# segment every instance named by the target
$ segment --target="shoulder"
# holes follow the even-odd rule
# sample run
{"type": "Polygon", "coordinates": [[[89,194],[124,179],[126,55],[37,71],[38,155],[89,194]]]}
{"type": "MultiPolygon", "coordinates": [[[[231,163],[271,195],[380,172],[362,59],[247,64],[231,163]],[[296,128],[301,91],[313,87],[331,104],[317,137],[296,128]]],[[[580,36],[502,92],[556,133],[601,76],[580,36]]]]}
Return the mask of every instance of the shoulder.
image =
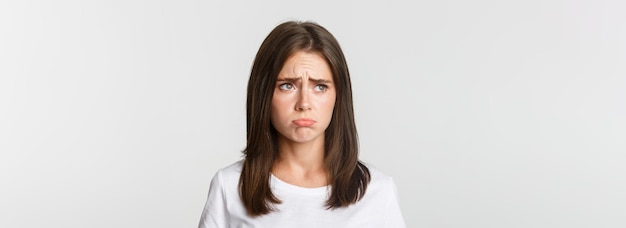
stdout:
{"type": "Polygon", "coordinates": [[[392,184],[393,182],[393,178],[372,164],[364,162],[360,162],[367,167],[369,171],[371,178],[371,182],[375,183],[374,184],[378,183],[385,184],[392,184]]]}
{"type": "Polygon", "coordinates": [[[396,185],[394,180],[392,176],[388,175],[384,172],[375,166],[369,163],[361,162],[363,164],[368,168],[370,175],[370,182],[367,188],[365,196],[376,197],[381,197],[385,198],[391,195],[395,195],[396,189],[396,185]]]}
{"type": "Polygon", "coordinates": [[[237,185],[239,181],[240,176],[242,169],[243,164],[243,160],[239,160],[239,161],[233,163],[229,165],[218,170],[215,174],[213,178],[213,181],[217,181],[220,185],[229,186],[237,185]]]}
{"type": "MultiPolygon", "coordinates": [[[[398,203],[399,201],[397,189],[393,178],[370,164],[362,163],[369,169],[371,177],[370,183],[363,198],[363,203],[369,206],[373,205],[377,205],[377,208],[383,208],[384,213],[382,213],[384,223],[385,223],[384,227],[406,227],[403,219],[401,210],[398,203]]],[[[380,213],[380,211],[376,211],[375,213],[380,213]]]]}
{"type": "Polygon", "coordinates": [[[240,160],[218,170],[217,173],[221,175],[238,175],[241,173],[243,165],[243,160],[240,160]]]}

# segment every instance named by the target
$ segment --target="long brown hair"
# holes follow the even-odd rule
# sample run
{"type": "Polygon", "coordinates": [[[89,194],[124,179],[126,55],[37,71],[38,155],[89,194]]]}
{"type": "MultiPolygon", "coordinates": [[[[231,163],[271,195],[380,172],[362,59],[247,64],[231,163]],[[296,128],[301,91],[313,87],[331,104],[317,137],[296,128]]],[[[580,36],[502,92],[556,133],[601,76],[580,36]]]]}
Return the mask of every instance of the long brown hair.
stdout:
{"type": "Polygon", "coordinates": [[[318,53],[325,57],[332,71],[337,94],[331,122],[325,132],[325,149],[324,164],[329,174],[329,181],[332,191],[325,205],[330,209],[344,207],[357,202],[363,197],[370,179],[369,169],[358,160],[358,139],[354,117],[350,76],[344,55],[335,37],[323,27],[313,22],[304,22],[288,21],[279,25],[272,30],[263,42],[258,51],[252,67],[247,90],[247,145],[244,151],[245,158],[239,182],[239,190],[242,201],[250,216],[257,216],[269,213],[274,209],[272,205],[282,203],[272,192],[269,185],[270,173],[274,162],[278,155],[278,148],[277,143],[278,133],[271,123],[271,105],[277,76],[288,57],[298,51],[318,53]]]}

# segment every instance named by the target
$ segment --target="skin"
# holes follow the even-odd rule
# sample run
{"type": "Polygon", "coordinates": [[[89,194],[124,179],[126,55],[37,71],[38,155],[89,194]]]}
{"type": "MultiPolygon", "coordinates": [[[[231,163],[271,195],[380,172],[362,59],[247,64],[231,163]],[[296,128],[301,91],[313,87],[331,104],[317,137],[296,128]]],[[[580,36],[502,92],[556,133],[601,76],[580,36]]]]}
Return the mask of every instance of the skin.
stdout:
{"type": "Polygon", "coordinates": [[[278,142],[279,150],[279,157],[275,162],[272,173],[281,180],[294,185],[304,187],[319,187],[327,185],[327,173],[323,165],[324,153],[324,134],[331,120],[336,98],[336,93],[331,70],[324,58],[318,53],[299,51],[289,57],[278,75],[272,101],[272,115],[271,120],[272,124],[279,134],[278,142]]]}

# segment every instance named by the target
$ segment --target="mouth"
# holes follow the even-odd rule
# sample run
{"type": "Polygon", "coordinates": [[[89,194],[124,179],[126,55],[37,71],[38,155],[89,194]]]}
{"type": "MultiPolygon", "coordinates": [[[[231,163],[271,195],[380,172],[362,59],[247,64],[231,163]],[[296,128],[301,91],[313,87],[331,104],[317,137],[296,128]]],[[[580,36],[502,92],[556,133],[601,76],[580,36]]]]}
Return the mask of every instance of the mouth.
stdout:
{"type": "Polygon", "coordinates": [[[299,127],[309,127],[315,124],[316,122],[316,121],[311,119],[305,118],[299,118],[301,119],[297,119],[293,121],[292,122],[292,123],[299,127]]]}

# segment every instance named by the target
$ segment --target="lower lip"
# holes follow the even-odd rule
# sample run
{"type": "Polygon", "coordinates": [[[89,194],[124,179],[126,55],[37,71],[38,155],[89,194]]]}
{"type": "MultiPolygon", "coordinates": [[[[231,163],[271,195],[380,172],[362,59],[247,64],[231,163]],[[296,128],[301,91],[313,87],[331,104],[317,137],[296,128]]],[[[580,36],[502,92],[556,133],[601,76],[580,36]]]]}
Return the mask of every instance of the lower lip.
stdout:
{"type": "Polygon", "coordinates": [[[296,126],[301,127],[309,127],[315,124],[315,122],[314,120],[306,119],[297,119],[299,120],[294,120],[293,122],[296,126]]]}

